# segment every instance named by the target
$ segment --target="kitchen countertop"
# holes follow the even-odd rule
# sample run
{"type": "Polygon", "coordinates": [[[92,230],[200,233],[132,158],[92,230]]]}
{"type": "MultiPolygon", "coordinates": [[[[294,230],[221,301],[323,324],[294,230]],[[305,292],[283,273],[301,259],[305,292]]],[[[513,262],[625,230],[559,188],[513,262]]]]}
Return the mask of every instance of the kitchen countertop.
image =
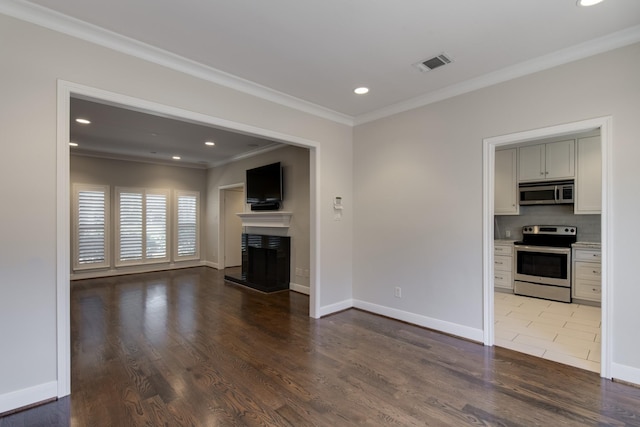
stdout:
{"type": "Polygon", "coordinates": [[[511,244],[512,244],[517,241],[514,239],[494,239],[494,243],[511,244]]]}
{"type": "Polygon", "coordinates": [[[601,243],[599,242],[577,242],[572,244],[573,249],[574,248],[593,249],[601,249],[601,243]]]}

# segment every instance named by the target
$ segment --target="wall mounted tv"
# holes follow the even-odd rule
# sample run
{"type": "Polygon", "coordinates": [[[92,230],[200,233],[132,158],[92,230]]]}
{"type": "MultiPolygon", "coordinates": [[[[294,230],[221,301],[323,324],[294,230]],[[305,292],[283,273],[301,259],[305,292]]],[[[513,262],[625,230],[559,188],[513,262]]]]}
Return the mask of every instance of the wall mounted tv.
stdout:
{"type": "Polygon", "coordinates": [[[246,173],[246,202],[251,205],[251,210],[276,210],[280,209],[280,203],[283,199],[283,177],[281,163],[275,163],[247,170],[246,173]]]}

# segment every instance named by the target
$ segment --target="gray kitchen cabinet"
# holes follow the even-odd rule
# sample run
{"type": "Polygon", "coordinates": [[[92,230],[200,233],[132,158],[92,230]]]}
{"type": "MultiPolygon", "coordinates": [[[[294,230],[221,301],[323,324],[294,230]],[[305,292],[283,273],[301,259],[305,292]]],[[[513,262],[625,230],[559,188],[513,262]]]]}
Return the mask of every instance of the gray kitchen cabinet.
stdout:
{"type": "Polygon", "coordinates": [[[494,210],[494,215],[516,215],[519,213],[517,176],[517,150],[513,148],[504,150],[496,150],[495,155],[494,210]]]}
{"type": "Polygon", "coordinates": [[[518,148],[518,167],[519,181],[523,182],[530,181],[536,181],[570,179],[575,177],[575,140],[566,140],[557,142],[527,146],[518,148]]]}
{"type": "Polygon", "coordinates": [[[594,137],[581,138],[577,140],[577,159],[575,189],[575,195],[574,214],[601,214],[601,206],[602,190],[601,186],[602,178],[601,151],[601,141],[600,136],[592,136],[594,137]]]}

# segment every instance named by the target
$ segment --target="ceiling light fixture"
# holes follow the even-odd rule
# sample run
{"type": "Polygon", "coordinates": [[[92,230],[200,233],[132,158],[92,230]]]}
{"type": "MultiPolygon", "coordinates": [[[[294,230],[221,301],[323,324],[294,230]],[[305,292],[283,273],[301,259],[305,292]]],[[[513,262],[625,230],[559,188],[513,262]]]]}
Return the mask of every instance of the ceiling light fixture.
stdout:
{"type": "Polygon", "coordinates": [[[214,146],[215,144],[215,143],[211,141],[207,141],[206,140],[205,145],[210,146],[214,146]]]}
{"type": "Polygon", "coordinates": [[[580,6],[586,7],[595,5],[596,4],[600,3],[604,0],[577,0],[577,5],[580,6]]]}
{"type": "Polygon", "coordinates": [[[69,146],[76,147],[78,146],[78,143],[73,142],[69,142],[69,146]]]}
{"type": "Polygon", "coordinates": [[[79,118],[75,119],[76,122],[82,124],[90,124],[91,122],[92,121],[82,118],[79,118]]]}
{"type": "Polygon", "coordinates": [[[176,160],[180,160],[182,158],[179,156],[173,156],[172,159],[176,160]]]}
{"type": "Polygon", "coordinates": [[[369,92],[369,88],[365,87],[359,87],[355,89],[354,88],[354,93],[359,95],[363,95],[368,93],[369,92]]]}

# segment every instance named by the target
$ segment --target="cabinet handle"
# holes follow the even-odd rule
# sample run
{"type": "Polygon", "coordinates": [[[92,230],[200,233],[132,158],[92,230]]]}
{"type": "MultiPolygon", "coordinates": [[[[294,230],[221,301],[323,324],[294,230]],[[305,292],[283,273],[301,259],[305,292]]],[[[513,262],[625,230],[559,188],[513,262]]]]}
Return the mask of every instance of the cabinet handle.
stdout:
{"type": "Polygon", "coordinates": [[[496,264],[501,265],[504,263],[500,261],[495,261],[496,264]]]}
{"type": "Polygon", "coordinates": [[[541,170],[540,175],[544,175],[544,171],[543,173],[541,170]]]}
{"type": "Polygon", "coordinates": [[[500,276],[495,276],[495,279],[498,279],[503,280],[504,278],[500,276]]]}
{"type": "Polygon", "coordinates": [[[598,274],[599,272],[595,270],[591,271],[595,274],[598,274]]]}

